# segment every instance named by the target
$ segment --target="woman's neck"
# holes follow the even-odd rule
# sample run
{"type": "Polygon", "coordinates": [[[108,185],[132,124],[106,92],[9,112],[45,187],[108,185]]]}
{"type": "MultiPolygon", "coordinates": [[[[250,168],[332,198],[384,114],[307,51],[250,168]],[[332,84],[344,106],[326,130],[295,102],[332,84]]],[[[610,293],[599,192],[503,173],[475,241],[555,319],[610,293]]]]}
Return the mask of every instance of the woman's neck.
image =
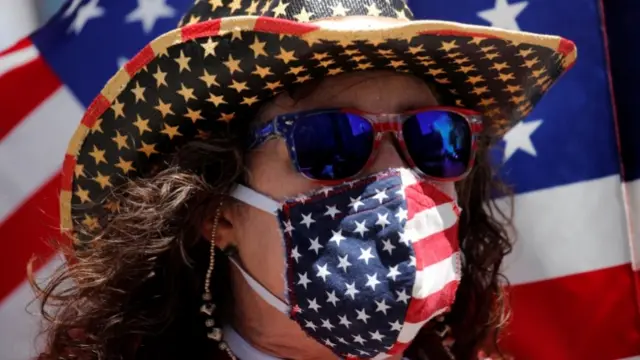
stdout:
{"type": "MultiPolygon", "coordinates": [[[[265,354],[281,359],[302,360],[317,360],[337,359],[336,355],[326,347],[317,342],[305,334],[298,324],[266,302],[247,284],[236,268],[231,267],[232,286],[234,295],[234,306],[232,320],[232,325],[239,335],[256,349],[265,354]]],[[[401,360],[402,354],[387,359],[392,360],[401,360]]]]}
{"type": "Polygon", "coordinates": [[[234,267],[231,267],[232,285],[234,296],[234,305],[232,321],[232,325],[242,338],[258,350],[266,354],[282,359],[306,359],[310,360],[335,358],[334,354],[328,349],[307,336],[296,323],[274,308],[259,297],[234,267]]]}

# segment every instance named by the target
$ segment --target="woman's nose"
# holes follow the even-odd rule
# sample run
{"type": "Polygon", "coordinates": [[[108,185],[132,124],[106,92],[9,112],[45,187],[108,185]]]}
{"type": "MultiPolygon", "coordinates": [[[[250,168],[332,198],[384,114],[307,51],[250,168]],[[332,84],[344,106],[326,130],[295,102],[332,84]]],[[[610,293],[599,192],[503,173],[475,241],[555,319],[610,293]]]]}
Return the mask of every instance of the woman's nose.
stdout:
{"type": "Polygon", "coordinates": [[[365,171],[366,175],[386,170],[392,168],[408,167],[409,166],[403,157],[392,134],[387,133],[383,135],[378,148],[375,159],[365,171]]]}
{"type": "MultiPolygon", "coordinates": [[[[392,134],[387,133],[384,136],[379,146],[376,157],[373,162],[364,172],[365,176],[393,168],[408,168],[410,166],[405,160],[400,148],[392,134]]],[[[439,182],[441,181],[429,181],[429,183],[436,187],[447,195],[456,200],[458,198],[455,186],[455,182],[449,181],[439,182]]]]}

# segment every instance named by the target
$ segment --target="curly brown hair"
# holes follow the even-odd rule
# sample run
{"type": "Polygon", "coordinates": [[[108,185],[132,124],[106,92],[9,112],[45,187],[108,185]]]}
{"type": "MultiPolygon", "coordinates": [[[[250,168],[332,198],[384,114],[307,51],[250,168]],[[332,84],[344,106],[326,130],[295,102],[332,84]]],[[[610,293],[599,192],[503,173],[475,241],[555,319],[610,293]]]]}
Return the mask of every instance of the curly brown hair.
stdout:
{"type": "MultiPolygon", "coordinates": [[[[45,323],[46,346],[38,359],[47,360],[72,359],[130,360],[201,359],[225,359],[206,335],[204,321],[199,312],[210,243],[200,235],[201,224],[235,183],[244,181],[247,176],[242,130],[201,141],[190,142],[168,158],[164,169],[143,179],[130,180],[109,196],[119,204],[119,209],[101,221],[104,227],[94,235],[85,252],[58,243],[63,253],[74,254],[73,260],[60,267],[43,288],[32,282],[38,294],[45,323]]],[[[496,180],[489,159],[490,137],[484,137],[476,157],[476,165],[467,178],[456,185],[463,210],[460,225],[460,244],[464,257],[462,278],[452,310],[445,318],[455,339],[452,351],[457,359],[472,359],[486,345],[493,349],[497,348],[498,336],[506,321],[508,312],[503,287],[506,281],[500,274],[501,262],[512,246],[505,229],[511,217],[488,205],[495,191],[504,191],[504,187],[496,180]]],[[[218,308],[231,309],[233,302],[226,257],[217,250],[216,265],[211,285],[218,308]]],[[[408,351],[410,357],[436,359],[445,358],[442,341],[432,326],[426,326],[408,351]]],[[[216,311],[222,323],[230,311],[216,311]]]]}

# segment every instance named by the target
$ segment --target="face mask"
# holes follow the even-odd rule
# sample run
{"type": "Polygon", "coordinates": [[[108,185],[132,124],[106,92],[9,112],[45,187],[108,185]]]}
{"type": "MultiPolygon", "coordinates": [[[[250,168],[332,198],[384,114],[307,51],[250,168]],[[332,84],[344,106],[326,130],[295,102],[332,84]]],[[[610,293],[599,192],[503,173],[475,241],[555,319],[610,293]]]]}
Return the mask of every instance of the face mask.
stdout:
{"type": "Polygon", "coordinates": [[[458,228],[460,210],[455,201],[427,180],[422,180],[409,170],[398,168],[337,186],[324,188],[312,193],[278,202],[241,185],[231,195],[252,206],[274,214],[280,222],[286,258],[286,304],[272,294],[242,269],[235,259],[231,259],[251,286],[263,299],[298,323],[309,336],[328,347],[338,356],[381,359],[404,351],[424,325],[431,319],[449,310],[454,301],[461,274],[458,228]]]}

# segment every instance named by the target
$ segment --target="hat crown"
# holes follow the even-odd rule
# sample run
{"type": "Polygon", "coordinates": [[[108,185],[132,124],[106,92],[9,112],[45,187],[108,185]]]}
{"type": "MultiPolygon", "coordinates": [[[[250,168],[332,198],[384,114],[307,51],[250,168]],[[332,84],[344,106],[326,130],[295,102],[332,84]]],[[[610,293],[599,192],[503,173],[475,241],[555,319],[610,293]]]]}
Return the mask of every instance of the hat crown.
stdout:
{"type": "Polygon", "coordinates": [[[199,0],[184,16],[180,23],[180,26],[221,18],[241,16],[262,16],[286,19],[301,22],[305,22],[334,17],[355,16],[373,16],[413,20],[413,14],[404,0],[199,0]]]}

